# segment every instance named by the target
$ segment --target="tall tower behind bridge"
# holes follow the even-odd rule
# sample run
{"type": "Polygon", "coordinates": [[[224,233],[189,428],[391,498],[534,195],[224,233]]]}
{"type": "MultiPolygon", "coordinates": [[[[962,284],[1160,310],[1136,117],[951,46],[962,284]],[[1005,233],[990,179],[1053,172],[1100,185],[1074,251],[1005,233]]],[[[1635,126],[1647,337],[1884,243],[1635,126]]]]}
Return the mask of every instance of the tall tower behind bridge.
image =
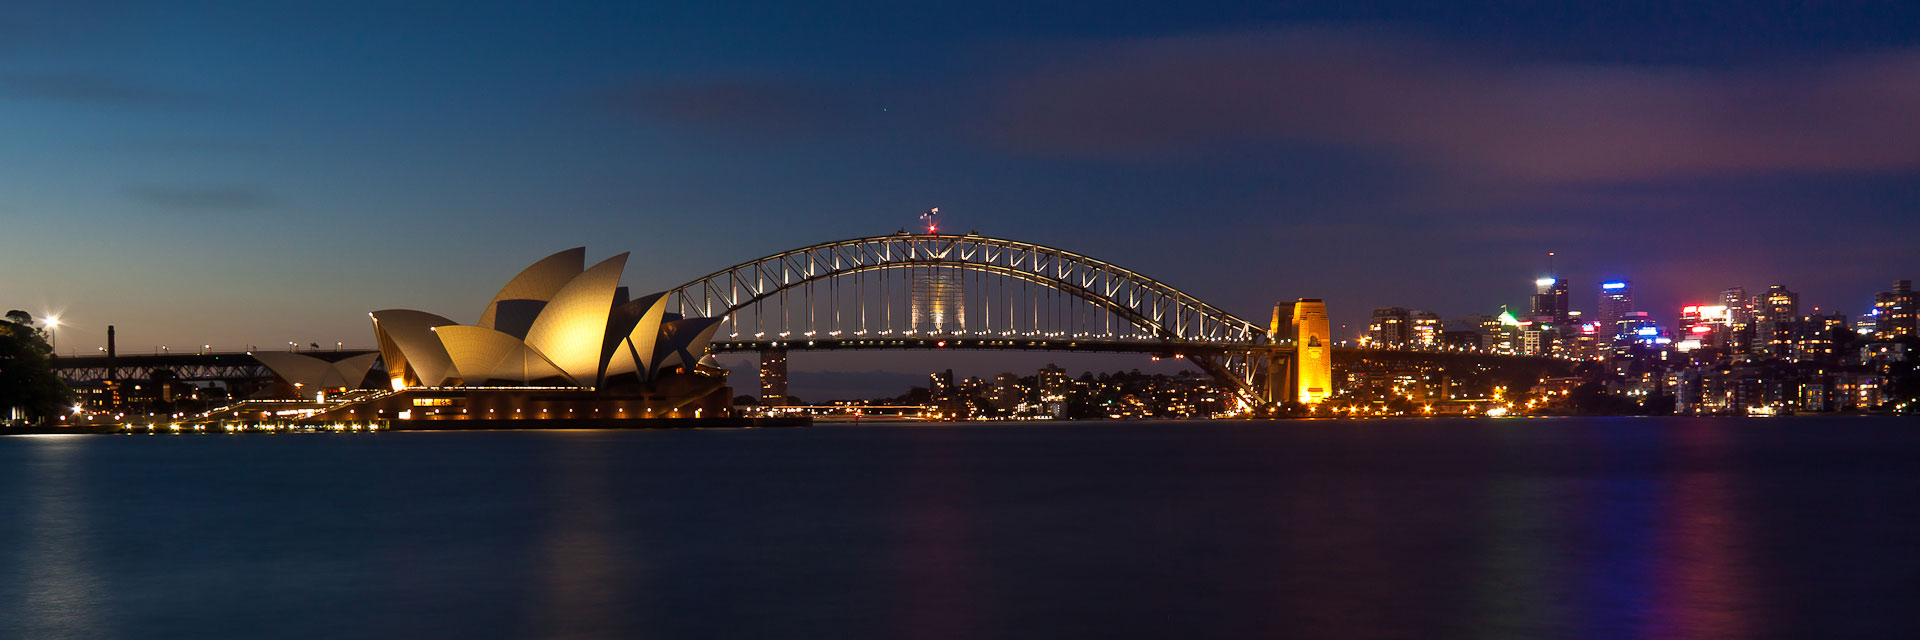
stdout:
{"type": "Polygon", "coordinates": [[[1297,384],[1297,399],[1301,404],[1314,405],[1323,401],[1333,393],[1330,326],[1324,301],[1318,298],[1300,298],[1292,307],[1292,329],[1296,350],[1293,367],[1297,384]]]}

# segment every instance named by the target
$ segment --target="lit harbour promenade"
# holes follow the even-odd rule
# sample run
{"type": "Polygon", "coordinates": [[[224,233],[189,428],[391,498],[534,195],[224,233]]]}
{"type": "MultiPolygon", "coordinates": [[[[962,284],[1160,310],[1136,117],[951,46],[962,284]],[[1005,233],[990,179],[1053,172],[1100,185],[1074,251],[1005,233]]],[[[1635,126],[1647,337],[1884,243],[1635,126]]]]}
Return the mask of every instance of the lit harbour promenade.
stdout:
{"type": "Polygon", "coordinates": [[[114,399],[160,370],[141,356],[60,359],[59,366],[85,390],[77,422],[103,423],[155,430],[254,428],[488,428],[524,424],[612,427],[716,426],[804,422],[806,417],[952,420],[1247,417],[1258,416],[1349,417],[1674,412],[1755,414],[1910,408],[1884,370],[1899,362],[1901,331],[1912,331],[1911,288],[1900,282],[1876,307],[1877,331],[1823,333],[1829,325],[1797,319],[1781,286],[1767,295],[1774,310],[1737,315],[1728,304],[1683,309],[1688,341],[1655,341],[1667,331],[1634,309],[1627,282],[1602,284],[1600,322],[1583,322],[1569,304],[1566,279],[1541,278],[1527,320],[1508,312],[1465,323],[1480,331],[1444,330],[1434,314],[1382,307],[1355,346],[1335,340],[1324,303],[1312,297],[1275,305],[1269,326],[1261,328],[1156,280],[1101,260],[1051,247],[972,234],[901,233],[816,244],[735,265],[673,289],[633,299],[619,283],[625,253],[587,267],[583,247],[542,258],[508,281],[469,326],[431,313],[397,309],[371,312],[378,351],[155,355],[171,374],[199,370],[224,381],[270,373],[273,383],[196,411],[144,411],[114,399]],[[1130,353],[1189,362],[1194,375],[1113,396],[1115,388],[1074,379],[1050,389],[1008,373],[989,383],[929,385],[926,397],[788,406],[786,362],[791,351],[979,350],[1130,353]],[[1758,396],[1740,384],[1769,386],[1766,378],[1726,383],[1757,356],[1732,350],[1746,345],[1818,362],[1864,357],[1864,375],[1839,370],[1790,396],[1758,396]],[[760,358],[758,402],[739,404],[715,355],[752,352],[760,358]],[[1650,362],[1661,367],[1612,385],[1574,368],[1599,364],[1624,372],[1650,362]],[[1845,349],[1825,341],[1830,334],[1849,341],[1845,349]]]}

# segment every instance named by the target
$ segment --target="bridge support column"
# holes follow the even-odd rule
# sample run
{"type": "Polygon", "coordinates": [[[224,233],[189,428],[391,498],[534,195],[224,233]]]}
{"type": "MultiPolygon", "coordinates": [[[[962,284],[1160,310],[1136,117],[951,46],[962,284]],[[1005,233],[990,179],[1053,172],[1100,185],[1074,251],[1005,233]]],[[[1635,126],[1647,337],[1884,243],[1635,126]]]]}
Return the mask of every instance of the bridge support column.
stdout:
{"type": "Polygon", "coordinates": [[[1292,322],[1293,334],[1297,351],[1292,363],[1297,392],[1294,399],[1305,405],[1317,405],[1333,394],[1331,338],[1325,303],[1320,298],[1301,298],[1293,305],[1292,322]]]}
{"type": "Polygon", "coordinates": [[[760,360],[759,375],[761,391],[761,406],[766,407],[786,406],[787,402],[787,352],[785,348],[778,347],[759,350],[760,360]]]}

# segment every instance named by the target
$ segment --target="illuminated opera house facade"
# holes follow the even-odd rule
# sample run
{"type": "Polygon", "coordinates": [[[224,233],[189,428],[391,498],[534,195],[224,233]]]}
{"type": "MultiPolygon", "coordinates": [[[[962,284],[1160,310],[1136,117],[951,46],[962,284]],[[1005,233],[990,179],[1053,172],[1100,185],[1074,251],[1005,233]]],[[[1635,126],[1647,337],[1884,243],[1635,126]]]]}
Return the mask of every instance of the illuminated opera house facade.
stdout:
{"type": "MultiPolygon", "coordinates": [[[[707,348],[722,318],[686,318],[666,311],[667,293],[631,298],[619,281],[629,254],[621,254],[587,267],[584,248],[574,248],[545,257],[516,275],[487,304],[474,324],[462,324],[433,313],[398,308],[370,313],[385,377],[383,389],[347,391],[306,419],[319,422],[443,423],[444,428],[477,427],[490,423],[527,420],[567,420],[569,425],[610,426],[631,420],[725,418],[731,402],[725,371],[714,365],[707,348]]],[[[298,354],[262,355],[256,356],[297,391],[358,387],[371,369],[372,354],[331,364],[298,354]]]]}

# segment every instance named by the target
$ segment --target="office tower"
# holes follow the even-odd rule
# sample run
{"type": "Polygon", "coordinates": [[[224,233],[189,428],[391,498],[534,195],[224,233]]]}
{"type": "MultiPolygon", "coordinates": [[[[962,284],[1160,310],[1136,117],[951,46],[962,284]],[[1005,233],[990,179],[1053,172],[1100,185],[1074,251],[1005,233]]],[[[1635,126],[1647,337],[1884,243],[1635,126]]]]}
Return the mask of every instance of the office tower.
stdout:
{"type": "Polygon", "coordinates": [[[1531,298],[1530,317],[1535,320],[1559,325],[1568,323],[1571,315],[1568,292],[1568,281],[1555,277],[1545,277],[1535,280],[1536,292],[1531,298]]]}
{"type": "Polygon", "coordinates": [[[1617,323],[1625,314],[1635,310],[1632,288],[1630,282],[1622,280],[1602,283],[1595,321],[1597,332],[1596,337],[1603,341],[1610,341],[1616,334],[1617,323]]]}

